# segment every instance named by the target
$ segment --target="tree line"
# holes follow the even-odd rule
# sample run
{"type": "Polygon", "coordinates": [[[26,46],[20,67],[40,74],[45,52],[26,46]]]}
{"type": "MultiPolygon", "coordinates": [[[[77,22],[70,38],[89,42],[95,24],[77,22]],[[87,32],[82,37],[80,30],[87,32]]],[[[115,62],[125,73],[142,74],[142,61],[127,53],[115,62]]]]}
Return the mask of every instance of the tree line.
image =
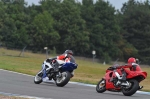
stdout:
{"type": "Polygon", "coordinates": [[[42,51],[45,46],[52,50],[56,49],[56,53],[61,53],[68,49],[72,49],[77,56],[92,57],[92,51],[95,50],[97,58],[103,61],[109,62],[113,60],[119,59],[125,61],[130,57],[133,56],[141,60],[145,64],[150,64],[150,17],[150,5],[149,0],[146,0],[145,2],[134,0],[129,0],[123,4],[120,10],[116,9],[107,1],[101,0],[97,0],[95,3],[94,0],[82,0],[82,3],[75,0],[39,0],[40,5],[35,5],[33,4],[28,6],[27,3],[22,0],[9,3],[2,0],[0,3],[0,45],[6,47],[10,49],[21,49],[27,46],[26,48],[34,52],[42,51]]]}

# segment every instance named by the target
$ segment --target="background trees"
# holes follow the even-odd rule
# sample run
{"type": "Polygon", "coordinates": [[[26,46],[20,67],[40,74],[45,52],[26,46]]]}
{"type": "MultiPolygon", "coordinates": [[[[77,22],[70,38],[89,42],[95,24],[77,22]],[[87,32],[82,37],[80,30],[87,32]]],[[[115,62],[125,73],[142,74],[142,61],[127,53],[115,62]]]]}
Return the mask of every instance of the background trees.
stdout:
{"type": "Polygon", "coordinates": [[[121,12],[122,14],[122,20],[120,26],[121,24],[123,36],[127,41],[128,42],[138,51],[138,54],[135,55],[140,58],[143,62],[150,63],[149,61],[150,57],[150,50],[149,43],[148,43],[150,40],[150,18],[149,20],[150,14],[150,7],[149,2],[148,0],[145,2],[140,2],[133,0],[128,0],[130,1],[124,4],[121,12]]]}
{"type": "Polygon", "coordinates": [[[25,2],[20,2],[6,3],[0,0],[0,44],[8,48],[12,48],[21,49],[26,45],[28,50],[37,51],[42,51],[44,46],[46,46],[51,50],[56,47],[57,53],[61,53],[68,49],[72,49],[76,55],[80,56],[91,57],[92,50],[96,50],[96,57],[104,61],[108,62],[114,59],[115,60],[118,58],[122,60],[127,60],[128,57],[133,56],[141,59],[143,63],[150,64],[149,60],[150,50],[149,43],[150,39],[150,18],[150,5],[148,0],[145,2],[139,2],[135,0],[130,0],[123,5],[121,11],[119,11],[113,7],[110,3],[103,0],[98,0],[95,2],[92,0],[82,0],[82,2],[78,2],[75,0],[40,0],[40,5],[34,5],[27,6],[25,2]]]}

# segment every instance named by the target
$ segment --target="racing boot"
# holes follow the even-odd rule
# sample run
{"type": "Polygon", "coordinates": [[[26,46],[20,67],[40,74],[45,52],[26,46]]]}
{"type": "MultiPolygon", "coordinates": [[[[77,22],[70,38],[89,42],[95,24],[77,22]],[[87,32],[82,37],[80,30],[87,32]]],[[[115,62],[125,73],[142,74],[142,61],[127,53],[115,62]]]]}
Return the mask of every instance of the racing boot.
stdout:
{"type": "Polygon", "coordinates": [[[72,71],[71,74],[71,78],[74,77],[74,71],[72,71]]]}
{"type": "Polygon", "coordinates": [[[144,86],[139,86],[139,89],[137,90],[141,90],[143,87],[144,86]]]}
{"type": "Polygon", "coordinates": [[[126,75],[127,75],[124,69],[122,69],[121,72],[122,72],[121,79],[118,79],[122,82],[126,82],[126,75]]]}

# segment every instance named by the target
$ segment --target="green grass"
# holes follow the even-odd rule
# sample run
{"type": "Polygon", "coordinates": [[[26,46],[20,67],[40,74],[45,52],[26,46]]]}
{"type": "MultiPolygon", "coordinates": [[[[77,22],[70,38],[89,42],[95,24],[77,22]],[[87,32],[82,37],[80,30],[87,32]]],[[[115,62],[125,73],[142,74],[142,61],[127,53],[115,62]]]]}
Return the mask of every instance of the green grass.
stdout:
{"type": "MultiPolygon", "coordinates": [[[[41,68],[42,63],[46,58],[45,54],[38,54],[27,52],[24,53],[24,57],[18,57],[20,53],[20,51],[10,50],[8,50],[0,48],[0,69],[2,69],[14,71],[31,75],[35,75],[41,68]]],[[[78,65],[78,67],[75,71],[75,75],[71,80],[71,81],[75,81],[80,82],[92,84],[97,84],[100,79],[104,76],[105,72],[105,71],[110,65],[104,65],[100,63],[94,62],[93,63],[92,59],[81,58],[75,57],[77,61],[78,65]]],[[[143,90],[146,91],[150,91],[150,78],[148,74],[148,76],[142,83],[141,81],[141,85],[145,85],[144,86],[143,90]]],[[[141,68],[149,74],[150,72],[150,68],[145,66],[141,68]]],[[[52,57],[54,56],[49,56],[52,57]]]]}

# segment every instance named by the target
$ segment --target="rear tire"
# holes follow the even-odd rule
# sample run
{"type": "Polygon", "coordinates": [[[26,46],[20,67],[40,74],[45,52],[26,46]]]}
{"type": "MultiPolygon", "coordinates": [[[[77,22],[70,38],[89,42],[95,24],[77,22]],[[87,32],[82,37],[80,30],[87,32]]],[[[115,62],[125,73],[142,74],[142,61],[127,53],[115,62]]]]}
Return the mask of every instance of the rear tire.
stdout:
{"type": "Polygon", "coordinates": [[[57,77],[55,83],[56,81],[56,85],[59,87],[62,87],[66,85],[70,80],[71,76],[71,73],[67,71],[61,73],[61,77],[57,77]]]}
{"type": "Polygon", "coordinates": [[[135,92],[136,94],[136,92],[139,88],[139,84],[137,80],[133,79],[128,81],[131,85],[129,88],[122,88],[122,93],[126,96],[130,96],[134,94],[135,92]]]}
{"type": "Polygon", "coordinates": [[[106,91],[106,86],[105,88],[106,84],[106,80],[104,79],[103,79],[99,81],[96,87],[96,91],[99,93],[102,93],[106,91]]]}

